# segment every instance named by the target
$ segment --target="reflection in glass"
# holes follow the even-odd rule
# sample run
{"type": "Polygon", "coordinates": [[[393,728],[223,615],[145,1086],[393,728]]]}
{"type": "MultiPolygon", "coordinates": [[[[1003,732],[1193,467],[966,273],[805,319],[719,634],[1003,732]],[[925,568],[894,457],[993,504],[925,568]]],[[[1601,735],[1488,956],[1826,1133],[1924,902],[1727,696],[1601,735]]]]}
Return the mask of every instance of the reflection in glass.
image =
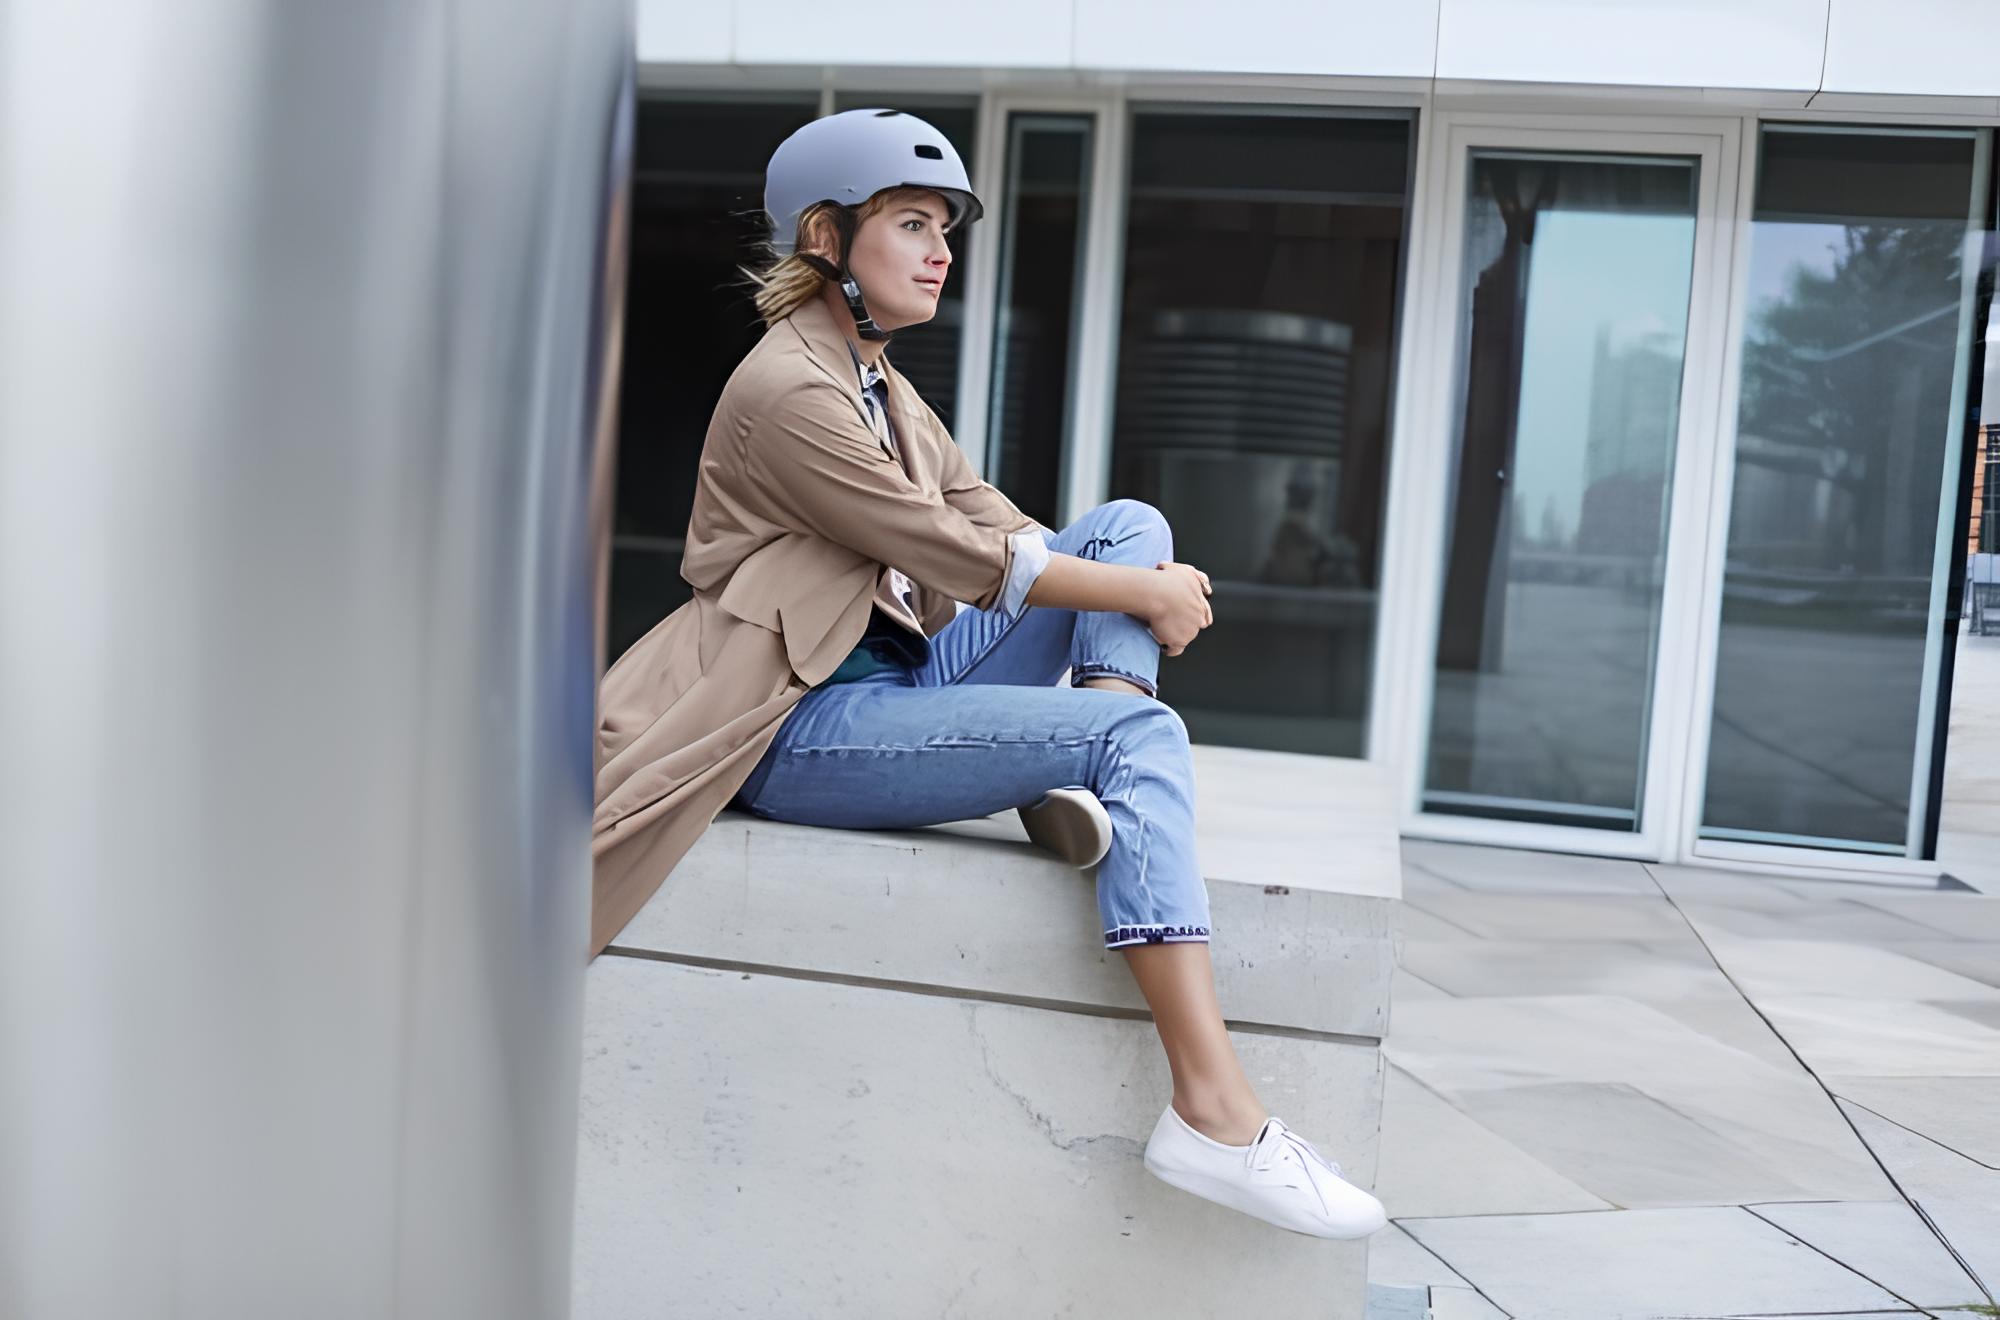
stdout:
{"type": "Polygon", "coordinates": [[[993,480],[1022,510],[1048,527],[1061,527],[1061,472],[1068,428],[1073,330],[1084,234],[1084,199],[1091,158],[1091,120],[1085,117],[1020,114],[1011,119],[1007,191],[992,374],[990,437],[994,455],[993,480]]]}
{"type": "Polygon", "coordinates": [[[1463,307],[1465,383],[1423,802],[1428,811],[1635,831],[1639,828],[1695,234],[1697,164],[1680,158],[1559,156],[1475,151],[1470,162],[1463,307]]]}
{"type": "Polygon", "coordinates": [[[1954,412],[1954,387],[1967,369],[1973,288],[1966,256],[1979,144],[1976,132],[1835,131],[1773,125],[1764,131],[1754,222],[1734,475],[1702,835],[1902,854],[1907,849],[1920,725],[1926,720],[1925,641],[1938,622],[1931,608],[1933,563],[1939,541],[1945,461],[1963,417],[1954,412]]]}
{"type": "Polygon", "coordinates": [[[1399,301],[1409,174],[1410,121],[1406,115],[1141,111],[1134,116],[1110,494],[1155,503],[1175,527],[1177,557],[1211,574],[1215,625],[1162,672],[1162,692],[1201,742],[1338,755],[1364,755],[1375,625],[1394,332],[1399,301]]]}

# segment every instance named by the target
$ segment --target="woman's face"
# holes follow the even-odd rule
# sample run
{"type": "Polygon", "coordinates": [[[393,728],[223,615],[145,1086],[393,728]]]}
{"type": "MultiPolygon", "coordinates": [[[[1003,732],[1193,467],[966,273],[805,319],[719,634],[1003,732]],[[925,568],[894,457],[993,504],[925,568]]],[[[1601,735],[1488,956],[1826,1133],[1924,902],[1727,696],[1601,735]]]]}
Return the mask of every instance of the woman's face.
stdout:
{"type": "Polygon", "coordinates": [[[870,316],[881,329],[889,332],[932,319],[953,257],[944,237],[950,211],[940,195],[921,190],[899,190],[888,195],[882,208],[859,223],[849,256],[849,269],[863,290],[870,316]]]}

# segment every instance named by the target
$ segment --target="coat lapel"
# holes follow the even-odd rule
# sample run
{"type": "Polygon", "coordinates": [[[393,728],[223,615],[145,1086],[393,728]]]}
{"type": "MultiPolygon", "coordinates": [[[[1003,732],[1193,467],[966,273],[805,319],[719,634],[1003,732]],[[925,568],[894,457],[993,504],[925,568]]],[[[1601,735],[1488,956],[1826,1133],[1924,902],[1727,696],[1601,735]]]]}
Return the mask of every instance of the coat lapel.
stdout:
{"type": "Polygon", "coordinates": [[[861,396],[860,385],[847,340],[838,327],[831,312],[819,298],[814,297],[798,308],[783,322],[798,335],[807,356],[818,369],[838,386],[865,426],[868,422],[868,414],[861,396]]]}
{"type": "MultiPolygon", "coordinates": [[[[826,304],[815,297],[792,313],[783,323],[792,327],[812,364],[839,386],[865,426],[874,431],[861,389],[852,349],[826,304]]],[[[926,456],[927,444],[919,438],[926,434],[910,405],[912,394],[907,382],[890,366],[885,356],[880,362],[886,379],[898,461],[906,475],[919,486],[934,486],[937,478],[926,456]]],[[[922,625],[907,605],[891,593],[886,565],[877,578],[876,605],[914,631],[922,634],[922,625]]],[[[786,626],[787,646],[806,644],[804,639],[820,637],[825,632],[818,619],[794,618],[786,626]]],[[[805,657],[793,655],[794,661],[804,663],[805,657]]]]}

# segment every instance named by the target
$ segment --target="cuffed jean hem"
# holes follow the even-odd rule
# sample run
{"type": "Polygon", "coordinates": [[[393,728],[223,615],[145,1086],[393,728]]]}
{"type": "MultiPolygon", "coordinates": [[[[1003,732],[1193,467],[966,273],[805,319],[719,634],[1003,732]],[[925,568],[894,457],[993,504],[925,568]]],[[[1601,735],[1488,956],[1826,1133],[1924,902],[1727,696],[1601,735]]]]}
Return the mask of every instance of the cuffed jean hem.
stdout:
{"type": "Polygon", "coordinates": [[[1157,698],[1157,686],[1150,678],[1103,664],[1091,664],[1073,668],[1071,674],[1071,686],[1080,688],[1087,679],[1101,677],[1113,677],[1129,682],[1142,689],[1146,696],[1157,698]]]}
{"type": "Polygon", "coordinates": [[[1145,924],[1141,925],[1123,925],[1104,932],[1106,950],[1145,944],[1189,942],[1210,942],[1209,927],[1193,925],[1145,924]]]}

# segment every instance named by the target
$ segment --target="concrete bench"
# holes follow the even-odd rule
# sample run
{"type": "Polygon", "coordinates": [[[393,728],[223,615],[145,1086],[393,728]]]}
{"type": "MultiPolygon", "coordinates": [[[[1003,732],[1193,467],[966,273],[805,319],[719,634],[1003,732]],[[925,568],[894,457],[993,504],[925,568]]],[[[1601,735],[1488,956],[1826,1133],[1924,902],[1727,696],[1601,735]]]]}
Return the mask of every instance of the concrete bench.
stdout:
{"type": "MultiPolygon", "coordinates": [[[[1144,1173],[1139,1153],[1171,1090],[1164,1057],[1122,955],[1102,950],[1091,879],[1025,843],[1013,815],[899,834],[815,830],[725,813],[588,974],[574,1290],[578,1320],[665,1316],[884,1317],[1094,1314],[1360,1316],[1365,1294],[1365,1243],[1327,1243],[1286,1233],[1169,1188],[1144,1173]]],[[[1218,993],[1260,1097],[1366,1186],[1373,1178],[1400,870],[1387,774],[1365,763],[1197,747],[1200,850],[1210,887],[1218,993]]]]}

